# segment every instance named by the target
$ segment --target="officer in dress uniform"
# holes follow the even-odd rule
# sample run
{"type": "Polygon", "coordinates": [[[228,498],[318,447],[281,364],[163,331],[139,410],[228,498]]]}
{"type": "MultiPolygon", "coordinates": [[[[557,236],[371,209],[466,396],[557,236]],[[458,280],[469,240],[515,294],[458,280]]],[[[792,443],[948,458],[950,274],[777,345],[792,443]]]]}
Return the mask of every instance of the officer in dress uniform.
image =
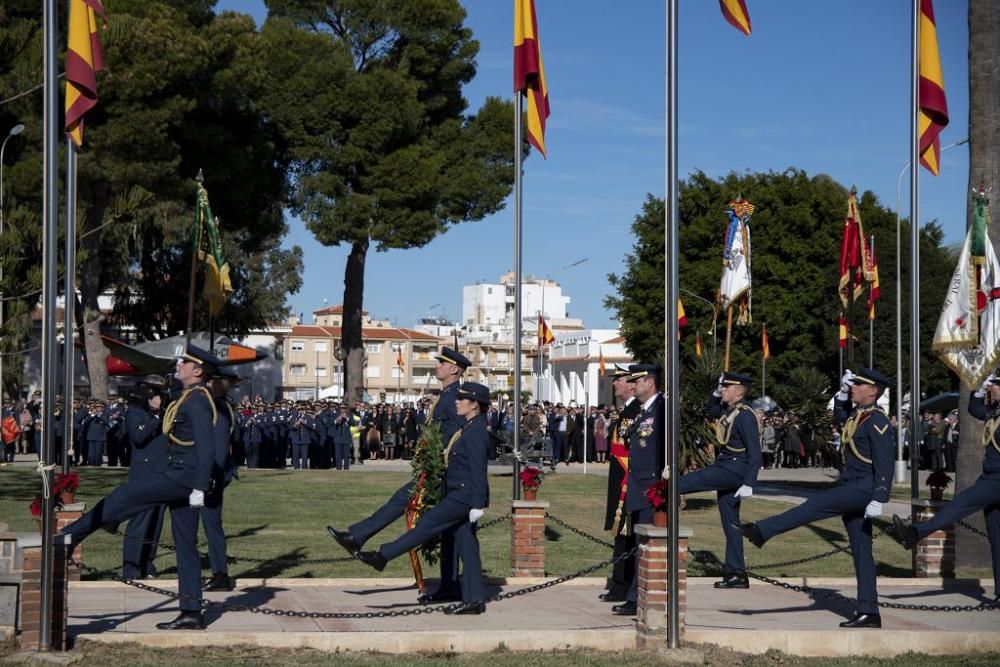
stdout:
{"type": "MultiPolygon", "coordinates": [[[[124,423],[131,445],[132,455],[127,479],[131,482],[138,482],[160,474],[167,455],[166,440],[161,437],[161,390],[165,384],[162,378],[150,377],[139,383],[129,392],[129,404],[124,415],[124,423]]],[[[155,559],[166,509],[166,505],[158,505],[144,510],[130,519],[126,528],[123,547],[123,564],[122,575],[124,579],[154,578],[157,574],[155,559]]]]}
{"type": "Polygon", "coordinates": [[[718,386],[708,401],[707,410],[710,417],[720,419],[717,430],[720,447],[714,464],[683,475],[677,479],[678,491],[681,495],[704,491],[716,491],[723,530],[726,538],[726,553],[723,580],[715,583],[715,589],[744,589],[749,587],[745,563],[739,516],[741,499],[751,496],[761,464],[759,427],[755,413],[745,398],[747,390],[752,384],[752,377],[726,372],[720,376],[718,386]]]}
{"type": "Polygon", "coordinates": [[[843,376],[841,389],[835,400],[834,417],[842,426],[842,451],[845,458],[840,484],[832,489],[813,495],[800,505],[788,511],[756,523],[743,524],[742,533],[758,548],[774,536],[811,522],[835,516],[841,516],[849,537],[857,583],[858,606],[854,616],[839,625],[846,628],[881,628],[881,620],[877,604],[876,569],[872,551],[872,519],[881,515],[883,504],[889,501],[892,484],[895,449],[893,428],[886,414],[877,406],[876,401],[890,384],[889,379],[877,370],[862,368],[856,375],[848,369],[843,376]],[[850,409],[852,400],[855,405],[853,413],[850,409]]]}
{"type": "Polygon", "coordinates": [[[291,446],[293,469],[309,469],[308,458],[309,446],[314,428],[313,420],[305,405],[301,404],[289,414],[289,441],[291,446]]]}
{"type": "MultiPolygon", "coordinates": [[[[430,412],[430,421],[440,425],[441,437],[444,443],[449,442],[452,436],[461,429],[465,421],[460,419],[456,410],[460,376],[472,364],[465,356],[445,346],[437,357],[438,364],[435,368],[435,375],[442,385],[442,389],[430,412]]],[[[357,555],[370,538],[405,514],[414,483],[410,481],[395,492],[390,500],[368,517],[352,525],[345,532],[328,525],[328,530],[335,541],[353,555],[357,555]]],[[[449,532],[444,534],[442,541],[441,556],[441,580],[437,591],[421,594],[417,601],[425,604],[459,600],[460,594],[457,573],[455,546],[449,532]]]]}
{"type": "MultiPolygon", "coordinates": [[[[631,533],[636,525],[652,523],[653,509],[645,492],[660,479],[664,471],[665,461],[664,400],[658,388],[661,375],[659,367],[653,364],[637,364],[629,367],[628,382],[633,383],[636,401],[640,403],[641,409],[626,433],[628,444],[629,459],[626,483],[625,509],[628,513],[628,528],[631,533]]],[[[636,568],[624,603],[612,607],[612,613],[620,615],[635,615],[637,610],[638,572],[636,568]]]]}
{"type": "Polygon", "coordinates": [[[458,556],[464,566],[461,581],[461,604],[446,610],[450,614],[480,614],[484,612],[486,595],[482,577],[479,544],[476,535],[476,523],[489,503],[489,490],[487,474],[488,456],[491,445],[485,414],[490,404],[489,389],[482,384],[466,382],[457,390],[456,411],[465,424],[449,438],[444,454],[446,466],[444,483],[445,493],[441,501],[421,516],[415,527],[394,541],[381,545],[377,551],[363,551],[358,554],[358,559],[381,572],[389,561],[416,548],[437,536],[453,530],[458,556]]]}
{"type": "Polygon", "coordinates": [[[211,354],[189,344],[184,355],[178,358],[174,379],[183,387],[180,396],[165,410],[163,422],[163,437],[169,440],[167,457],[161,473],[144,480],[126,482],[115,489],[92,509],[63,531],[75,545],[103,526],[123,521],[148,508],[163,504],[171,506],[173,535],[176,551],[181,614],[172,621],[157,624],[157,629],[172,630],[203,629],[200,557],[197,548],[196,522],[191,528],[189,521],[178,520],[176,510],[188,507],[201,507],[210,488],[214,459],[214,430],[217,414],[213,399],[204,382],[215,373],[221,362],[211,354]]]}
{"type": "MultiPolygon", "coordinates": [[[[610,452],[605,523],[604,529],[612,532],[614,543],[613,557],[618,558],[632,550],[635,545],[634,533],[626,529],[624,507],[627,488],[626,479],[629,457],[627,444],[624,438],[634,419],[642,410],[640,402],[634,398],[634,384],[627,381],[630,374],[627,367],[616,365],[612,374],[613,380],[612,385],[615,399],[624,402],[617,418],[611,423],[609,431],[610,452]]],[[[624,602],[635,571],[635,556],[630,556],[617,561],[613,567],[607,590],[599,595],[600,600],[608,602],[624,602]]]]}
{"type": "Polygon", "coordinates": [[[992,373],[970,397],[968,411],[974,418],[985,421],[983,435],[984,457],[981,475],[974,484],[959,493],[930,520],[906,526],[898,516],[892,517],[896,532],[907,549],[911,549],[929,534],[942,529],[979,510],[983,511],[990,545],[994,585],[993,595],[1000,601],[1000,381],[992,373]],[[988,395],[992,404],[988,407],[986,401],[988,395]]]}

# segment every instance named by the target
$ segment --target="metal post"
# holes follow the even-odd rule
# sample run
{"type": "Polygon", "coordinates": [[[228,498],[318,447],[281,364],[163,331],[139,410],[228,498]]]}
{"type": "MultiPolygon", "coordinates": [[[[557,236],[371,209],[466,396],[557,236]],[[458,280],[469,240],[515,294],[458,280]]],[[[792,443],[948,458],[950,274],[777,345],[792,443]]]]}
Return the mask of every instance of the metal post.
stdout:
{"type": "MultiPolygon", "coordinates": [[[[897,426],[896,430],[897,448],[897,458],[895,463],[894,478],[895,483],[904,484],[906,477],[906,465],[904,458],[902,399],[903,390],[902,345],[902,301],[901,297],[902,285],[901,260],[900,190],[902,178],[906,170],[911,165],[907,164],[900,173],[897,182],[896,219],[896,404],[897,426]]],[[[912,430],[915,421],[913,417],[913,402],[911,396],[910,419],[910,430],[912,430]]]]}
{"type": "MultiPolygon", "coordinates": [[[[589,412],[590,408],[589,403],[589,372],[585,370],[583,374],[584,382],[584,418],[583,451],[583,474],[587,475],[588,443],[587,433],[588,435],[589,412]]],[[[589,364],[589,353],[588,355],[588,366],[589,364]]]]}
{"type": "Polygon", "coordinates": [[[77,151],[75,143],[67,136],[66,208],[67,212],[66,221],[64,269],[64,339],[63,416],[62,469],[64,473],[68,473],[71,467],[69,454],[73,441],[73,433],[72,404],[74,391],[75,369],[75,270],[76,234],[77,160],[77,151]]]}
{"type": "MultiPolygon", "coordinates": [[[[919,498],[919,465],[920,455],[918,448],[916,417],[920,402],[920,357],[919,322],[919,187],[919,144],[918,140],[919,118],[919,42],[920,0],[912,0],[911,86],[910,127],[910,229],[911,261],[910,284],[910,360],[911,426],[909,430],[910,442],[911,498],[919,498]]],[[[916,519],[914,510],[911,520],[916,519]]]]}
{"type": "MultiPolygon", "coordinates": [[[[43,424],[41,463],[47,467],[53,461],[54,441],[54,395],[57,385],[57,357],[55,312],[58,260],[57,246],[58,234],[58,167],[57,163],[59,134],[58,89],[57,0],[43,0],[44,45],[43,162],[43,290],[42,360],[43,424]]],[[[43,501],[42,524],[42,569],[38,651],[43,652],[50,650],[53,582],[52,572],[54,551],[51,532],[54,524],[53,501],[51,497],[43,501]]],[[[52,470],[42,469],[44,488],[51,489],[52,470]]]]}
{"type": "MultiPolygon", "coordinates": [[[[665,234],[667,256],[665,263],[666,307],[664,329],[665,358],[668,368],[669,380],[666,384],[665,416],[668,475],[676,476],[678,471],[679,421],[679,343],[677,333],[679,273],[678,267],[679,245],[678,134],[678,0],[667,0],[666,25],[666,95],[665,234]]],[[[679,648],[679,578],[678,574],[679,538],[679,496],[677,483],[670,483],[669,522],[668,643],[669,648],[679,648]]]]}
{"type": "MultiPolygon", "coordinates": [[[[874,320],[871,311],[873,304],[870,304],[868,309],[869,325],[869,368],[874,368],[874,320]]],[[[870,239],[870,248],[871,256],[875,257],[875,238],[873,233],[870,239]]],[[[872,289],[870,285],[868,289],[872,289]]]]}
{"type": "Polygon", "coordinates": [[[522,302],[522,159],[523,138],[522,134],[523,96],[521,92],[517,92],[515,106],[514,156],[515,160],[514,203],[514,270],[516,286],[515,291],[514,325],[513,329],[514,345],[514,389],[513,410],[515,422],[512,441],[513,457],[512,499],[520,500],[519,468],[520,440],[521,399],[522,379],[521,375],[522,363],[522,342],[521,338],[522,302]]]}

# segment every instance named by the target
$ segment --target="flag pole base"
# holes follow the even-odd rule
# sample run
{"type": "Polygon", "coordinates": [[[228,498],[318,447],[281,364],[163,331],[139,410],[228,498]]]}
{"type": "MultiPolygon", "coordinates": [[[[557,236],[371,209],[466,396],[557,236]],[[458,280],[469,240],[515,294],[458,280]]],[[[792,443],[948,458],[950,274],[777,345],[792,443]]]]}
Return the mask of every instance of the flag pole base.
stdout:
{"type": "Polygon", "coordinates": [[[908,469],[907,462],[903,460],[896,460],[894,468],[894,483],[898,485],[909,485],[910,477],[908,469]]]}

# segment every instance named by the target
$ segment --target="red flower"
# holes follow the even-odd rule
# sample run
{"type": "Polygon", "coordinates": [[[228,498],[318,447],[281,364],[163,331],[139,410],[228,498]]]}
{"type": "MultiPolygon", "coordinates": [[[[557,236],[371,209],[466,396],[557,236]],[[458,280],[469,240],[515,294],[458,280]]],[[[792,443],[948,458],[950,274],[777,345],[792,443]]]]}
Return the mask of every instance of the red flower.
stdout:
{"type": "Polygon", "coordinates": [[[544,474],[539,468],[531,467],[525,467],[519,474],[519,479],[522,485],[526,489],[537,489],[540,487],[544,474]]]}
{"type": "Polygon", "coordinates": [[[42,505],[43,499],[41,496],[37,496],[30,505],[30,511],[33,517],[40,518],[42,513],[42,505]]]}
{"type": "Polygon", "coordinates": [[[80,479],[77,472],[72,471],[66,474],[60,473],[56,473],[53,488],[53,494],[57,496],[64,492],[75,493],[79,487],[80,479]]]}
{"type": "Polygon", "coordinates": [[[662,511],[667,509],[669,498],[669,485],[667,481],[661,478],[647,489],[645,493],[654,511],[662,511]]]}

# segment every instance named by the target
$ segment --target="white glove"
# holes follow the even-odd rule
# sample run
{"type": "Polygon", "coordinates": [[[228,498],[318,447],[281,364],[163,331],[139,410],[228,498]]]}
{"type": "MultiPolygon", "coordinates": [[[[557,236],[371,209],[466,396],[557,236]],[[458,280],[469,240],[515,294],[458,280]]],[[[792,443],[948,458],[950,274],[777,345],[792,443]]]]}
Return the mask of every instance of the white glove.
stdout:
{"type": "Polygon", "coordinates": [[[975,392],[974,396],[981,398],[985,396],[988,393],[989,389],[993,384],[996,378],[995,374],[991,373],[983,382],[979,389],[975,392]]]}
{"type": "Polygon", "coordinates": [[[474,523],[478,521],[484,514],[484,509],[470,509],[469,514],[469,519],[470,523],[474,523]]]}
{"type": "Polygon", "coordinates": [[[865,518],[873,518],[878,517],[882,515],[883,505],[882,503],[878,501],[873,500],[865,507],[865,518]]]}
{"type": "Polygon", "coordinates": [[[748,498],[752,496],[753,492],[752,487],[745,485],[741,485],[737,490],[734,495],[737,498],[748,498]]]}
{"type": "Polygon", "coordinates": [[[721,397],[721,390],[723,386],[724,374],[720,374],[715,390],[713,392],[713,397],[721,397]]]}
{"type": "Polygon", "coordinates": [[[840,391],[837,396],[841,400],[846,400],[849,396],[850,390],[855,374],[850,369],[846,369],[841,379],[841,384],[840,391]]]}
{"type": "Polygon", "coordinates": [[[189,505],[192,507],[204,507],[204,492],[200,490],[195,489],[190,492],[189,498],[189,505]]]}

